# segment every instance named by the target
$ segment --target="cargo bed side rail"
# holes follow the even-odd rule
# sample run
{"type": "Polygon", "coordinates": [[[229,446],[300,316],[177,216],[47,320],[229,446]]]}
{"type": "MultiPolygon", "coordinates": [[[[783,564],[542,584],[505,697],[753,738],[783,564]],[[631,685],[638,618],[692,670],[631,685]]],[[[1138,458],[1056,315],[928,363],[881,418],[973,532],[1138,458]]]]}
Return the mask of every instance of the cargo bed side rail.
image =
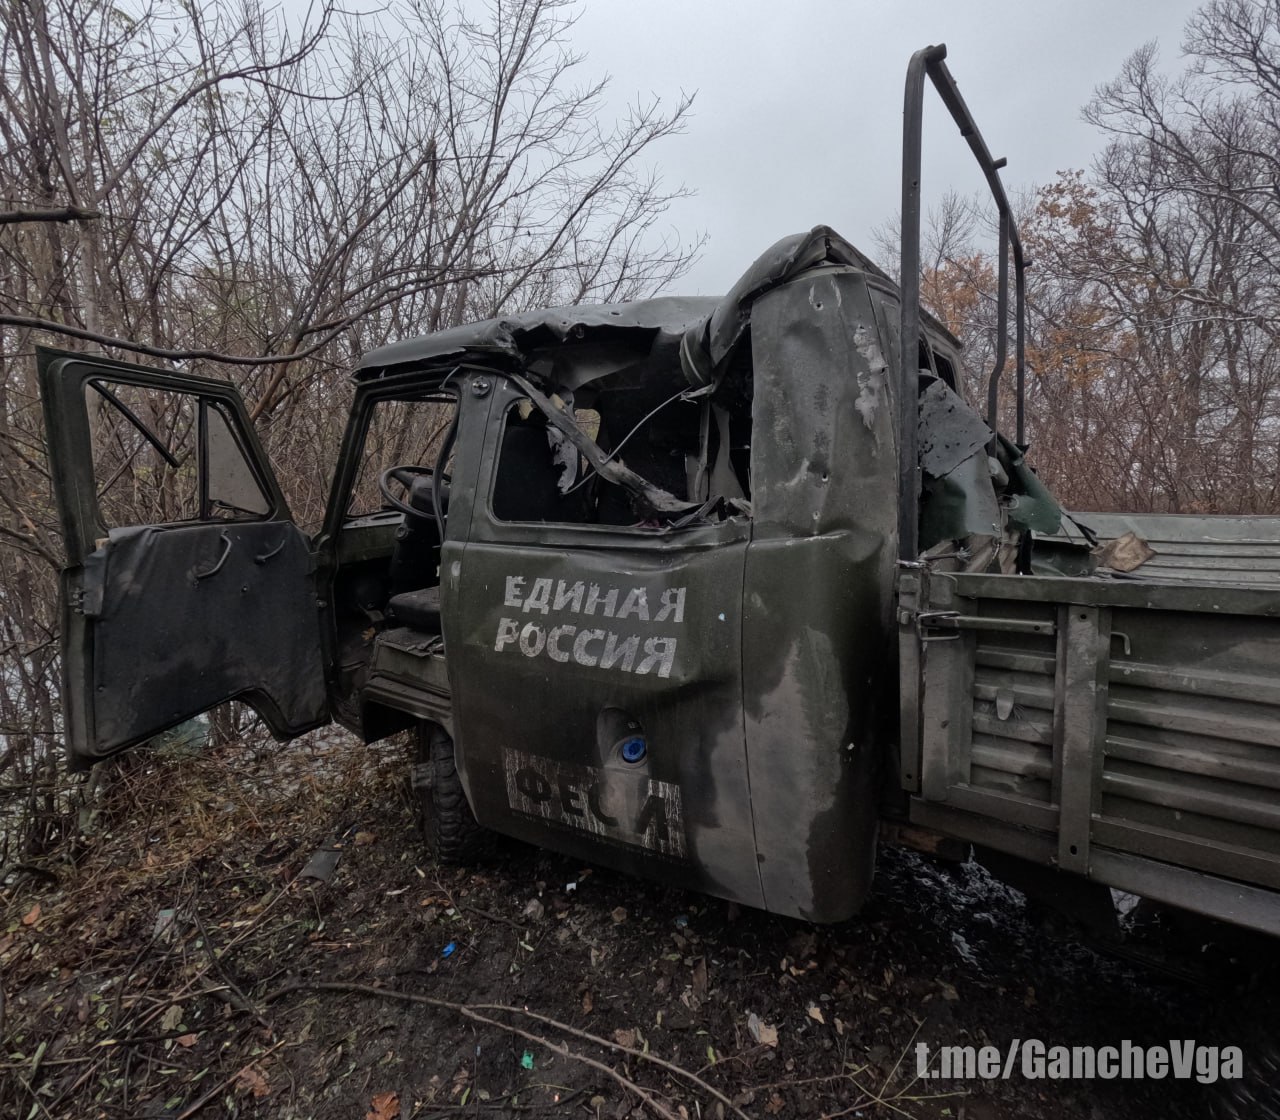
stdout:
{"type": "Polygon", "coordinates": [[[910,821],[1113,886],[1280,935],[1280,647],[1280,593],[1270,589],[1027,576],[927,573],[919,569],[900,612],[902,642],[914,645],[923,663],[919,746],[904,743],[900,778],[911,797],[910,821]]]}

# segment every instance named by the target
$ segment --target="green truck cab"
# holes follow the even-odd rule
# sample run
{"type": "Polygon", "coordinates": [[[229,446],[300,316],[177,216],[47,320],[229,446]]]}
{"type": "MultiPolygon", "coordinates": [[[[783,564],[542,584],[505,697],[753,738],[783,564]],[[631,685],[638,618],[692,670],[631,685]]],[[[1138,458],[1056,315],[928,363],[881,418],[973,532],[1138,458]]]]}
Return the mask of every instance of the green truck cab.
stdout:
{"type": "MultiPolygon", "coordinates": [[[[312,537],[297,528],[237,391],[222,382],[45,349],[38,355],[53,477],[64,525],[64,694],[70,759],[85,767],[232,698],[247,702],[282,740],[335,720],[370,743],[412,729],[420,746],[414,772],[440,856],[466,859],[491,831],[777,913],[832,923],[856,914],[869,892],[878,835],[956,841],[1013,860],[1051,896],[1117,887],[1261,929],[1280,932],[1280,721],[1276,721],[1280,533],[1264,522],[1066,517],[1023,460],[1021,249],[997,171],[936,47],[914,57],[907,88],[902,287],[826,226],[781,241],[760,257],[727,296],[535,311],[455,328],[370,352],[361,363],[323,527],[312,537]],[[995,433],[1002,343],[985,418],[963,398],[957,340],[919,308],[919,110],[926,77],[934,81],[992,184],[1016,275],[1018,437],[995,433]],[[118,525],[109,504],[112,484],[143,467],[190,487],[153,525],[118,525]],[[1183,565],[1148,564],[1122,575],[1099,566],[1095,536],[1153,542],[1157,559],[1186,553],[1183,565]],[[147,401],[161,393],[191,446],[181,458],[147,401]]],[[[1008,274],[1001,282],[1002,326],[1009,314],[1008,274]]]]}

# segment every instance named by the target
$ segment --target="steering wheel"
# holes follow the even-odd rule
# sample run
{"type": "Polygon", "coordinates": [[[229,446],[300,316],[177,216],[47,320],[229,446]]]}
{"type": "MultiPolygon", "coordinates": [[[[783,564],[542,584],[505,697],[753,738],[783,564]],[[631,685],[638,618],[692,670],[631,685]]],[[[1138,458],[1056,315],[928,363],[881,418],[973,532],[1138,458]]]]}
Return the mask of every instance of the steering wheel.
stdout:
{"type": "MultiPolygon", "coordinates": [[[[414,507],[395,495],[390,488],[393,481],[409,492],[415,477],[430,476],[434,473],[432,466],[416,464],[394,466],[382,472],[378,478],[378,489],[385,502],[392,508],[410,517],[431,516],[428,512],[414,507]]],[[[441,478],[442,486],[447,487],[450,477],[445,473],[441,478]]],[[[442,500],[446,499],[447,488],[441,494],[442,500]]]]}

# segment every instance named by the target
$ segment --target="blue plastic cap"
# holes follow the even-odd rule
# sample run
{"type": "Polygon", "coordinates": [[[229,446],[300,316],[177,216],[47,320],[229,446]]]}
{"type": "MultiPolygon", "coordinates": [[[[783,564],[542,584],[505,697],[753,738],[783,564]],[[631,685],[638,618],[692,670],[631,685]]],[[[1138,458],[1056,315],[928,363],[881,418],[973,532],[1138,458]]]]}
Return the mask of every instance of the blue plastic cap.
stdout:
{"type": "Polygon", "coordinates": [[[647,744],[645,738],[637,736],[628,739],[623,742],[621,748],[621,753],[623,760],[629,763],[636,763],[642,760],[647,752],[647,744]]]}

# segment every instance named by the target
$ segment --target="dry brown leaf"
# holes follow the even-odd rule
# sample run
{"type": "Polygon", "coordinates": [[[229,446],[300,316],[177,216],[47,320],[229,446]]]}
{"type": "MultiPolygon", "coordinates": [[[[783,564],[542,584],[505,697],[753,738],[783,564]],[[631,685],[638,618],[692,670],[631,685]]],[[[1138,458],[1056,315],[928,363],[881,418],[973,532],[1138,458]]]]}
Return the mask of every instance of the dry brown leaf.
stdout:
{"type": "Polygon", "coordinates": [[[196,1033],[187,1033],[175,1039],[176,1043],[184,1048],[190,1048],[198,1041],[199,1035],[196,1033]]]}
{"type": "Polygon", "coordinates": [[[636,1041],[636,1033],[634,1029],[616,1029],[613,1033],[613,1039],[618,1045],[629,1048],[634,1048],[636,1041]]]}
{"type": "Polygon", "coordinates": [[[699,958],[692,969],[692,987],[694,995],[701,999],[706,997],[708,990],[708,976],[705,958],[699,958]]]}
{"type": "Polygon", "coordinates": [[[756,1044],[776,1047],[778,1042],[778,1032],[776,1027],[766,1023],[753,1012],[748,1017],[748,1032],[756,1044]]]}
{"type": "Polygon", "coordinates": [[[251,1066],[241,1070],[236,1079],[237,1088],[251,1092],[255,1098],[261,1098],[270,1094],[270,1087],[266,1079],[260,1071],[251,1066]]]}
{"type": "Polygon", "coordinates": [[[811,1005],[808,1009],[808,1016],[815,1021],[821,1024],[825,1024],[825,1020],[821,1009],[815,1005],[811,1005]]]}
{"type": "Polygon", "coordinates": [[[400,1114],[400,1106],[398,1095],[394,1090],[372,1095],[370,1108],[366,1115],[365,1120],[395,1120],[400,1114]]]}
{"type": "Polygon", "coordinates": [[[30,927],[35,925],[39,920],[41,916],[41,907],[39,903],[36,903],[21,920],[23,925],[30,927]]]}
{"type": "Polygon", "coordinates": [[[593,999],[592,994],[590,990],[583,992],[582,1001],[582,1010],[584,1014],[590,1014],[593,1009],[593,999]]]}
{"type": "Polygon", "coordinates": [[[765,1111],[773,1115],[779,1114],[785,1106],[785,1101],[776,1092],[771,1095],[770,1099],[764,1106],[765,1111]]]}

